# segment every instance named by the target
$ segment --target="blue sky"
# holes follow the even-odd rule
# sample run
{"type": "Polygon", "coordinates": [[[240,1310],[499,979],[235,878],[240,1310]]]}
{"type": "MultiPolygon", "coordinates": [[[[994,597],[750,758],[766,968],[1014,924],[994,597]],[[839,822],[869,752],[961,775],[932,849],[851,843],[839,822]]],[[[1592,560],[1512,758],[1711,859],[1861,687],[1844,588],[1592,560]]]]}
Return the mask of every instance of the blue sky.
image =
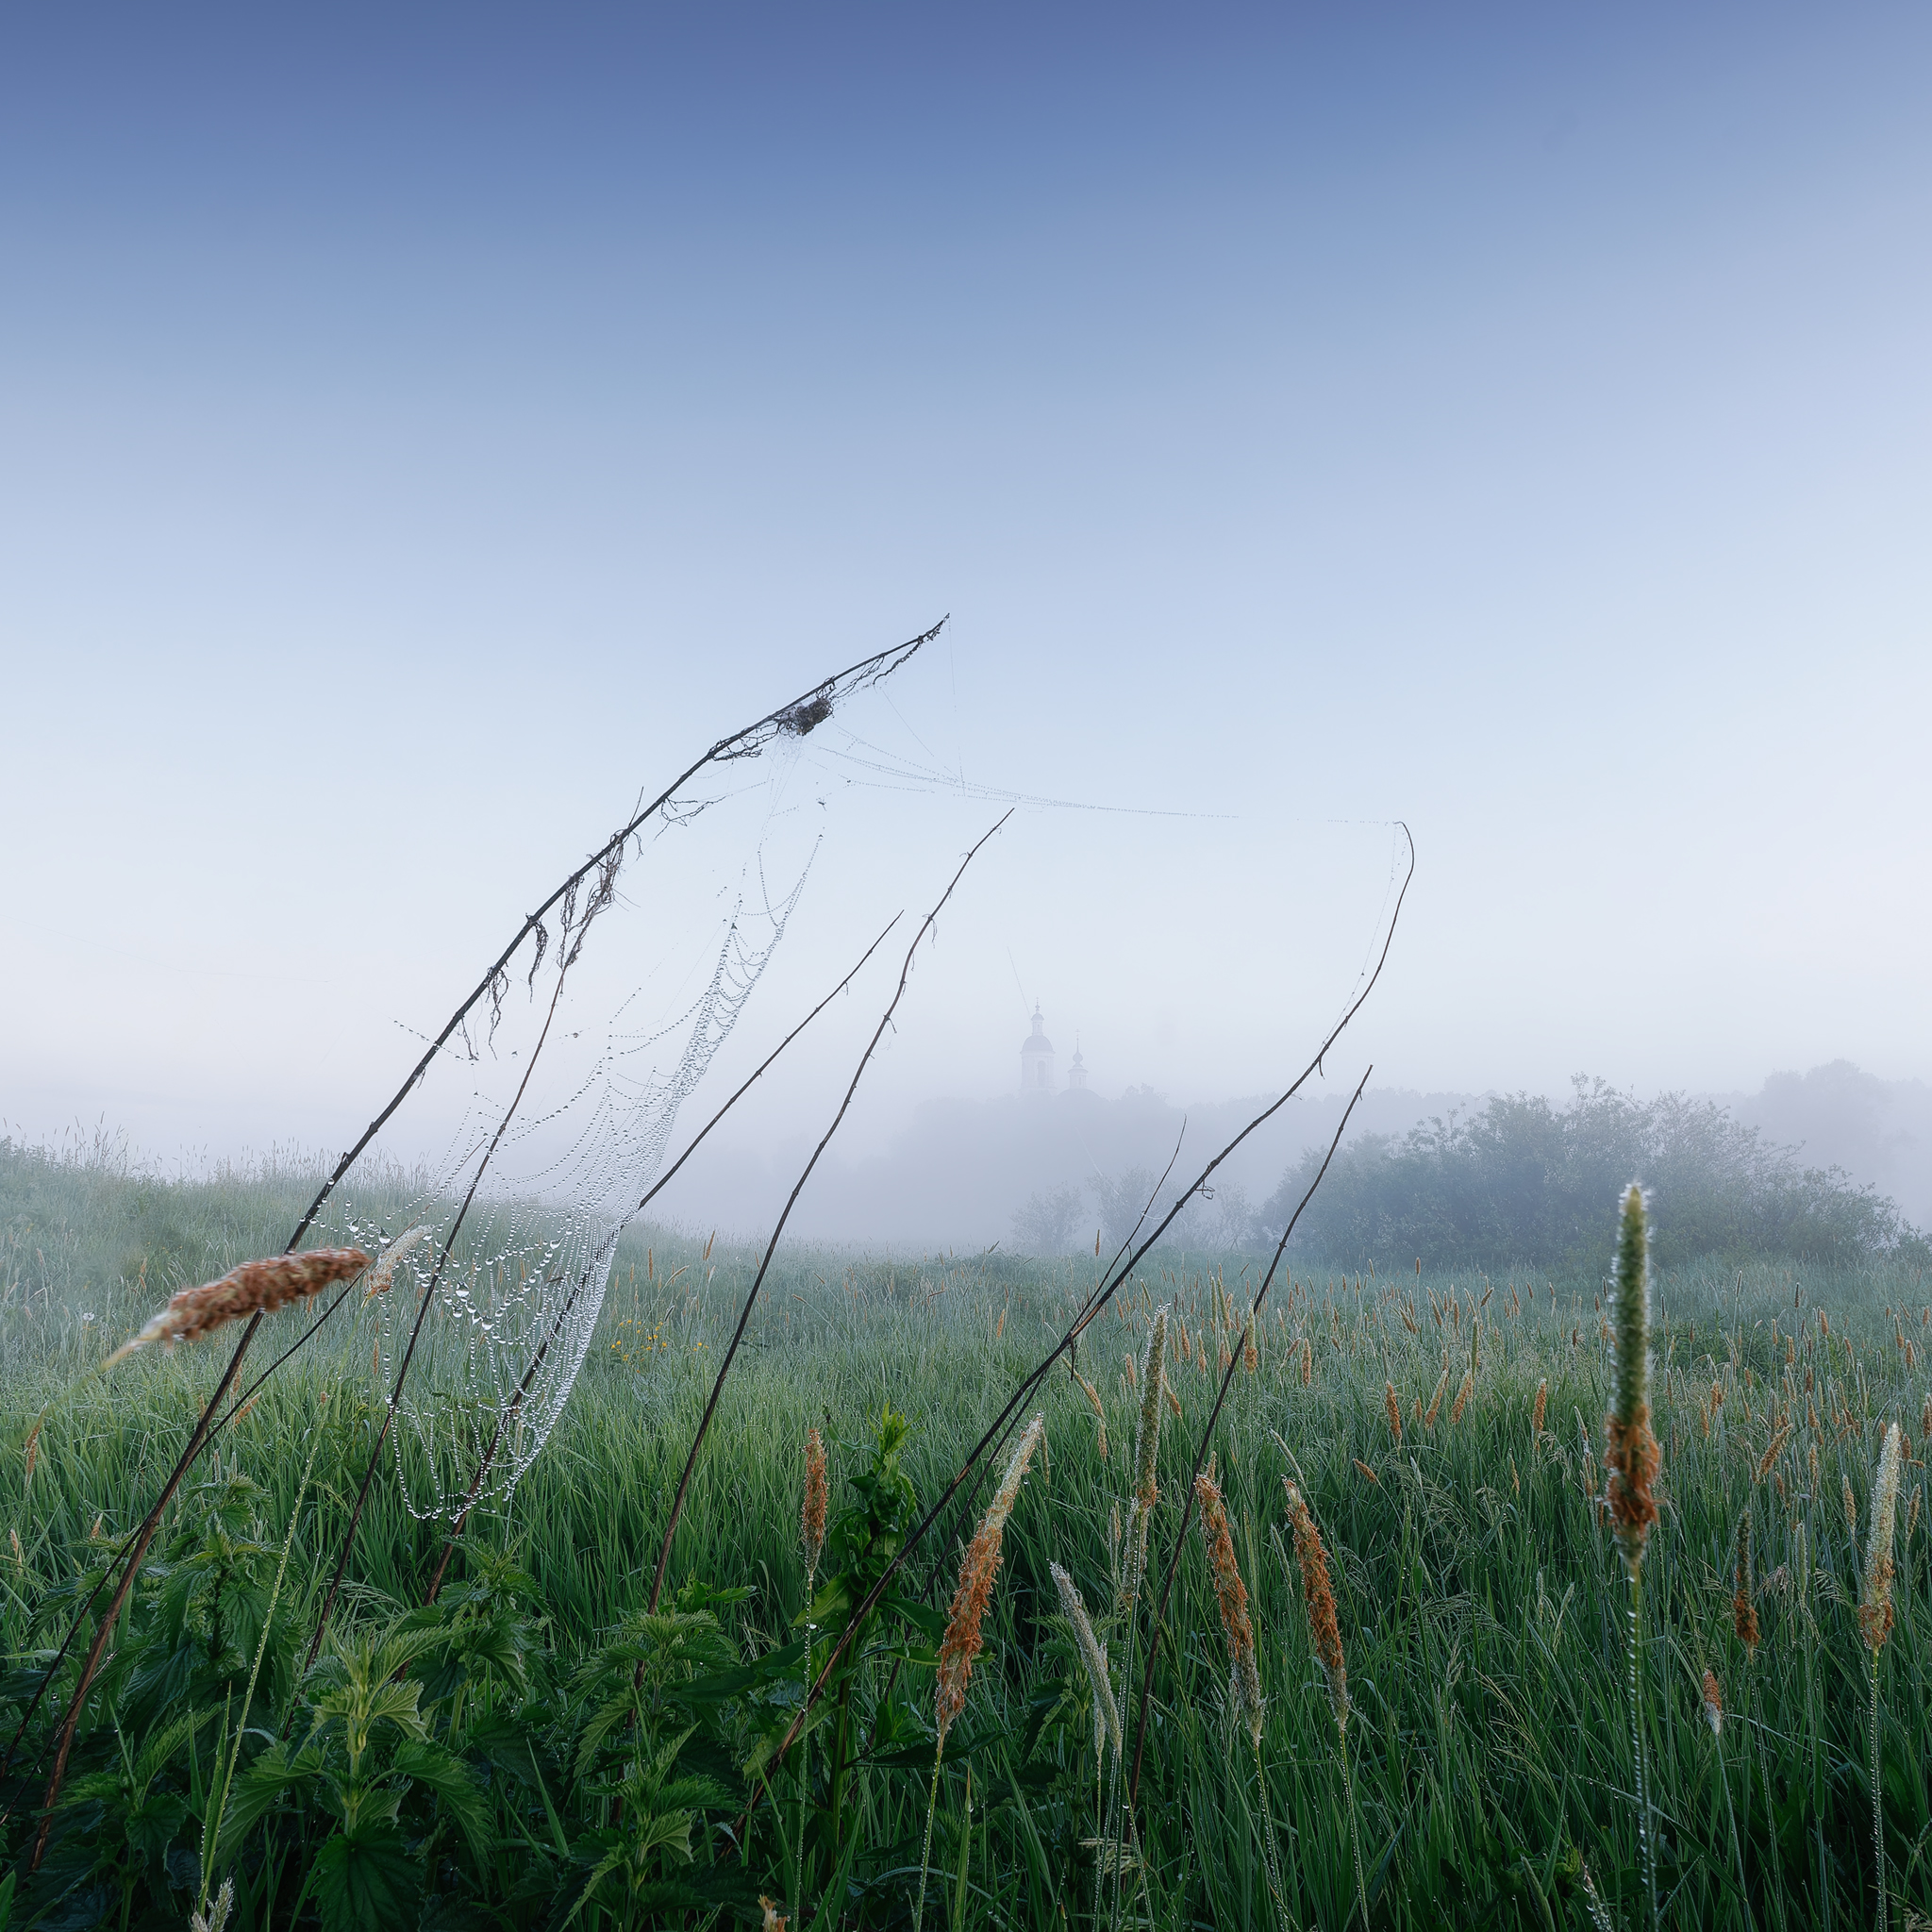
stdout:
{"type": "MultiPolygon", "coordinates": [[[[1387,846],[1348,828],[1408,820],[1424,861],[1400,954],[1362,1048],[1392,1084],[1557,1089],[1578,1068],[1643,1087],[1730,1088],[1843,1054],[1888,1076],[1932,1074],[1924,986],[1932,341],[1932,22],[1911,8],[469,8],[15,12],[0,33],[0,651],[7,698],[0,1115],[34,1130],[104,1114],[158,1146],[334,1138],[386,1081],[393,1024],[436,1019],[534,895],[604,833],[641,785],[827,669],[954,613],[924,699],[948,737],[936,755],[991,783],[1099,804],[1228,814],[1128,913],[1110,891],[1075,930],[1017,910],[1080,891],[1048,841],[1014,852],[980,911],[1029,989],[1101,1040],[1118,1079],[1250,1091],[1315,1024],[1271,971],[1290,927],[1347,982],[1384,880],[1387,846]],[[1166,1051],[1132,1037],[1144,989],[1109,988],[1102,933],[1159,921],[1214,936],[1164,953],[1165,998],[1230,1016],[1166,1051]],[[339,942],[368,921],[371,858],[410,902],[368,966],[339,942]]],[[[1017,1008],[1012,977],[930,1023],[935,1090],[1006,1079],[1017,1008]]]]}

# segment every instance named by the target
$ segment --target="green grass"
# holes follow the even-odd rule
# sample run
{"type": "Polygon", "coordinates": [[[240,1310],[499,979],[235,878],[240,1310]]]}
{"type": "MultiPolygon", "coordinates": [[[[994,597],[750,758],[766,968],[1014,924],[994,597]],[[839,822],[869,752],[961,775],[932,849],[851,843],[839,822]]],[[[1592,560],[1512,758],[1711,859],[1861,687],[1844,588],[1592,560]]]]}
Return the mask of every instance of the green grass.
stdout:
{"type": "MultiPolygon", "coordinates": [[[[1343,1927],[1357,1884],[1333,1723],[1289,1563],[1284,1474],[1307,1494],[1331,1555],[1354,1707],[1348,1743],[1374,1925],[1586,1925],[1582,1860],[1620,1925],[1642,1923],[1623,1663],[1623,1565],[1597,1511],[1607,1358],[1593,1286],[1504,1274],[1382,1283],[1297,1273],[1272,1294],[1258,1374],[1239,1373],[1213,1445],[1259,1642],[1268,1800],[1294,1924],[1343,1927]],[[1447,1421],[1479,1322],[1475,1391],[1459,1423],[1447,1421]],[[1415,1423],[1448,1356],[1453,1372],[1434,1427],[1415,1423]],[[1405,1435],[1391,1441],[1383,1381],[1400,1392],[1405,1435]],[[1545,1433],[1529,1419],[1547,1377],[1545,1433]],[[1293,1344],[1313,1341],[1307,1387],[1293,1344]]],[[[886,1405],[911,1419],[904,1472],[928,1500],[1091,1285],[1091,1270],[974,1258],[884,1261],[797,1250],[775,1270],[703,1457],[674,1550],[670,1579],[752,1591],[716,1613],[741,1659],[780,1658],[734,1695],[679,1703],[690,1670],[575,1771],[612,1637],[643,1605],[674,1481],[755,1257],[653,1231],[626,1241],[590,1358],[557,1430],[505,1512],[475,1519],[452,1576],[482,1577],[508,1552],[533,1586],[517,1613],[529,1665],[420,1668],[428,1734],[471,1768],[489,1817],[483,1851],[458,1829],[456,1802],[419,1780],[400,1806],[396,1854],[427,1880],[431,1924],[560,1924],[607,1847],[659,1802],[634,1777],[657,1709],[692,1718],[691,1766],[721,1792],[693,1802],[692,1872],[787,1906],[797,1754],[753,1813],[745,1877],[734,1834],[761,1746],[796,1707],[801,1439],[812,1424],[827,1433],[837,1509],[886,1405]],[[538,1783],[504,1767],[527,1746],[538,1783]]],[[[1656,1363],[1666,1506],[1645,1565],[1648,1739],[1669,1924],[1857,1927],[1876,1921],[1858,1596],[1865,1500],[1884,1420],[1900,1420],[1923,1459],[1926,1291],[1914,1271],[1682,1270],[1658,1280],[1656,1363]],[[1764,1643],[1750,1665],[1731,1627],[1732,1539],[1752,1506],[1764,1643]],[[1698,1683],[1711,1667],[1730,1712],[1720,1740],[1705,1724],[1698,1683]],[[1778,1409],[1796,1424],[1765,1483],[1754,1479],[1778,1409]],[[1886,1308],[1904,1309],[1918,1365],[1909,1374],[1886,1308]]],[[[78,1574],[153,1496],[226,1355],[220,1341],[88,1373],[173,1287],[278,1247],[307,1191],[297,1172],[188,1185],[0,1155],[0,1641],[16,1667],[58,1637],[78,1574]],[[29,1484],[25,1442],[44,1411],[29,1484]]],[[[1097,1798],[1088,1687],[1046,1571],[1069,1568],[1121,1664],[1128,1639],[1110,1628],[1109,1516],[1129,1490],[1136,1402],[1122,1377],[1156,1304],[1172,1299],[1210,1362],[1174,1366],[1184,1418],[1163,1436],[1153,1580],[1163,1574],[1217,1361],[1216,1270],[1239,1306],[1259,1268],[1228,1258],[1151,1266],[1080,1350],[1107,1407],[1107,1458],[1087,1399],[1062,1369],[1042,1392],[1048,1438],[1010,1524],[987,1645],[941,1775],[927,1924],[1089,1924],[1097,1798]]],[[[180,1801],[144,1839],[108,1797],[62,1815],[45,1873],[20,1892],[18,1924],[182,1924],[195,1898],[210,1764],[253,1648],[214,1640],[205,1593],[167,1621],[226,1497],[230,1543],[294,1549],[264,1673],[296,1731],[324,1687],[298,1685],[296,1664],[376,1423],[367,1330],[351,1323],[279,1374],[180,1499],[83,1731],[75,1775],[102,1776],[170,1717],[203,1709],[208,1728],[169,1751],[156,1785],[180,1801]]],[[[1224,1710],[1227,1661],[1199,1535],[1189,1532],[1157,1671],[1137,1824],[1147,1883],[1125,1893],[1128,1922],[1271,1927],[1253,1757],[1224,1710]]],[[[849,1690],[861,1748],[834,1822],[816,1785],[803,1925],[908,1924],[931,1766],[930,1632],[910,1614],[882,1625],[849,1690]],[[833,1886],[832,1848],[853,1851],[845,1890],[833,1886]]],[[[1882,1657],[1884,1813],[1894,1924],[1932,1908],[1931,1679],[1923,1460],[1907,1469],[1894,1633],[1882,1657]]],[[[314,1793],[223,1838],[242,1926],[311,1922],[330,1897],[315,1851],[341,1824],[314,1793]]],[[[418,1602],[440,1544],[384,1475],[363,1524],[340,1641],[391,1628],[418,1602]]],[[[913,1558],[904,1594],[943,1610],[969,1520],[962,1511],[913,1558]]],[[[643,1860],[629,1922],[706,1924],[706,1909],[650,1904],[659,1867],[643,1860]]],[[[247,1551],[232,1557],[236,1630],[260,1626],[247,1551]]],[[[37,1782],[6,1829],[8,1859],[30,1848],[37,1782]]],[[[575,1923],[626,1923],[614,1877],[575,1923]]],[[[300,1331],[292,1310],[270,1319],[261,1357],[300,1331]]],[[[17,1668],[0,1690],[11,1711],[28,1677],[17,1668]]]]}

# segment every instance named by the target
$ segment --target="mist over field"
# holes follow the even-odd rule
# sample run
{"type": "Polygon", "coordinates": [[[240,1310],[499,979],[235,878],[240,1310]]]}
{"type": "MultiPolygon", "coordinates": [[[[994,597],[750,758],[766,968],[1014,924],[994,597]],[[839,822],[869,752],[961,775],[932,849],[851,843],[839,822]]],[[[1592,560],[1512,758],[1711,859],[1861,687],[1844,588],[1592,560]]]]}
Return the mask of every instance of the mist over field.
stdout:
{"type": "Polygon", "coordinates": [[[1932,802],[1932,12],[1903,2],[1565,8],[823,5],[158,8],[105,0],[0,24],[0,1932],[1783,1932],[1932,1928],[1932,896],[1924,890],[1932,802]]]}
{"type": "MultiPolygon", "coordinates": [[[[898,1132],[868,1157],[829,1155],[791,1224],[805,1237],[888,1248],[1016,1246],[1025,1253],[1090,1248],[1097,1230],[1109,1250],[1131,1224],[1178,1147],[1177,1171],[1216,1150],[1274,1098],[1263,1094],[1184,1107],[1145,1086],[1106,1095],[1095,1087],[1074,1091],[1060,1089],[986,1100],[934,1099],[918,1106],[898,1132]],[[1063,1230],[1024,1224],[1024,1208],[1038,1197],[1067,1198],[1063,1230]],[[1133,1211],[1124,1223],[1116,1197],[1129,1177],[1141,1178],[1133,1211]]],[[[1775,1074],[1754,1093],[1703,1096],[1776,1146],[1793,1149],[1806,1168],[1840,1168],[1852,1182],[1890,1197],[1916,1226],[1932,1225],[1932,1090],[1920,1081],[1883,1081],[1840,1060],[1802,1074],[1775,1074]]],[[[1329,1144],[1349,1097],[1331,1082],[1291,1101],[1254,1143],[1237,1151],[1217,1176],[1215,1200],[1196,1202],[1171,1239],[1204,1253],[1250,1244],[1260,1205],[1307,1150],[1329,1144]]],[[[756,1232],[811,1150],[804,1134],[764,1149],[728,1143],[662,1203],[665,1216],[699,1232],[714,1226],[741,1235],[756,1232]]],[[[1371,1085],[1350,1122],[1349,1135],[1400,1137],[1418,1125],[1476,1114],[1490,1096],[1480,1090],[1426,1093],[1371,1085]]]]}

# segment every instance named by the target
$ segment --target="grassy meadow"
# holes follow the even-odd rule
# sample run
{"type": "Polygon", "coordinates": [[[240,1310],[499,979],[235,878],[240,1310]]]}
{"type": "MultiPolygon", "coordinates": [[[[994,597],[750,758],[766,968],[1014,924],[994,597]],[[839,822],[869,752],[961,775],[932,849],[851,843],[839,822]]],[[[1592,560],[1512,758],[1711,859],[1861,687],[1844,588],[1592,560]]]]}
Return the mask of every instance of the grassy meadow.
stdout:
{"type": "MultiPolygon", "coordinates": [[[[958,1256],[890,1260],[794,1249],[774,1271],[697,1468],[658,1616],[644,1614],[671,1493],[756,1256],[654,1229],[626,1237],[591,1355],[558,1429],[503,1512],[473,1518],[436,1607],[420,1607],[442,1543],[379,1475],[321,1659],[303,1657],[380,1412],[357,1304],[278,1374],[182,1487],[88,1704],[38,1872],[30,1872],[57,1701],[30,1717],[4,1780],[5,1927],[184,1926],[233,1884],[229,1926],[898,1925],[926,1925],[1191,1928],[1648,1925],[1626,1671],[1627,1584],[1601,1504],[1609,1354],[1600,1282],[1514,1271],[1381,1279],[1300,1265],[1272,1291],[1211,1443],[1239,1591],[1191,1526],[1159,1634],[1136,1803],[1124,1803],[1154,1621],[1198,1438],[1262,1265],[1244,1256],[1156,1256],[1040,1392],[1045,1433],[1008,1522],[978,1657],[934,1778],[935,1662],[973,1513],[944,1519],[854,1638],[797,1743],[774,1756],[859,1592],[1091,1287],[1095,1264],[958,1256]],[[1170,1308],[1148,1579],[1124,1607],[1144,1348],[1157,1308],[1170,1308]],[[1323,1539],[1346,1669],[1346,1730],[1316,1651],[1284,1482],[1296,1485],[1323,1539]],[[800,1522],[808,1429],[828,1454],[831,1528],[808,1606],[800,1522]],[[1124,1765],[1050,1563],[1079,1590],[1124,1715],[1124,1765]],[[1223,1619],[1244,1597],[1264,1703],[1253,1745],[1223,1619]]],[[[1932,1917],[1932,1653],[1924,1483],[1931,1294],[1918,1269],[1690,1265],[1655,1277],[1654,1384],[1663,1505],[1643,1568],[1641,1720],[1661,1923],[1686,1927],[1910,1927],[1932,1917]],[[1877,1660],[1884,1897],[1874,1858],[1870,1658],[1857,1616],[1874,1463],[1886,1422],[1906,1429],[1891,1631],[1877,1660]],[[1740,1521],[1747,1509],[1753,1646],[1740,1637],[1740,1521]]],[[[97,1366],[175,1289],[279,1248],[309,1187],[292,1168],[168,1184],[95,1156],[61,1160],[0,1148],[0,1737],[13,1737],[44,1658],[172,1466],[231,1338],[97,1366]]],[[[301,1308],[268,1318],[258,1361],[300,1333],[301,1308]]]]}

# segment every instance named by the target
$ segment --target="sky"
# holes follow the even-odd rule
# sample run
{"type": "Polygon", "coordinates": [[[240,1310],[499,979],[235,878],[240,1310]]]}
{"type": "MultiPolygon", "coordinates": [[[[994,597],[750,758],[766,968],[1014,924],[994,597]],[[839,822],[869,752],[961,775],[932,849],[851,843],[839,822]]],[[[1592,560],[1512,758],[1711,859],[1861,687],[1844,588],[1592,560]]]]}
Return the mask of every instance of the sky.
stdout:
{"type": "MultiPolygon", "coordinates": [[[[1932,22],[1920,8],[1080,8],[15,9],[0,26],[0,1120],[31,1139],[99,1121],[158,1152],[344,1144],[528,908],[701,748],[855,659],[949,617],[885,718],[900,755],[968,781],[941,802],[863,819],[842,862],[917,916],[1008,791],[1033,800],[975,866],[946,975],[908,1008],[865,1133],[929,1096],[1009,1091],[1032,1002],[1088,1053],[1098,1090],[1223,1101],[1298,1073],[1379,943],[1403,822],[1418,863],[1387,973],[1330,1074],[1423,1091],[1562,1090],[1577,1071],[1636,1088],[1730,1091],[1841,1057],[1886,1079],[1932,1078],[1925,872],[1932,629],[1932,22]]],[[[821,1091],[803,1078],[766,1124],[796,1132],[821,1091]]]]}

